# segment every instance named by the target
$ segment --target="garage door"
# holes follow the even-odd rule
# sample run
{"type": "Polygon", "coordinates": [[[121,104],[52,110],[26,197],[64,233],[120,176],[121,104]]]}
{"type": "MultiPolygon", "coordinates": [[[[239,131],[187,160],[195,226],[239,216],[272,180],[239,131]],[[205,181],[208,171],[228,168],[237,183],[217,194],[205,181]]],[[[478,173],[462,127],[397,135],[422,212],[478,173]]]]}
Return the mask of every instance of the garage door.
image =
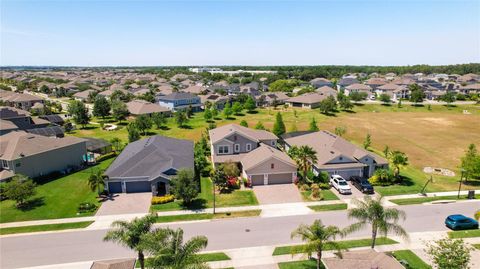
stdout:
{"type": "Polygon", "coordinates": [[[337,174],[343,177],[344,179],[349,180],[351,176],[360,176],[360,174],[361,170],[341,170],[337,171],[337,174]]]}
{"type": "Polygon", "coordinates": [[[252,184],[253,186],[258,185],[264,185],[264,176],[263,174],[261,175],[252,175],[251,178],[252,184]]]}
{"type": "Polygon", "coordinates": [[[126,192],[129,193],[150,192],[151,192],[151,186],[150,182],[146,181],[137,181],[135,182],[126,182],[126,192]]]}
{"type": "Polygon", "coordinates": [[[283,173],[281,174],[269,174],[268,179],[268,184],[285,184],[292,183],[292,173],[283,173]]]}
{"type": "Polygon", "coordinates": [[[110,193],[121,193],[122,191],[121,182],[109,182],[108,184],[108,188],[110,193]]]}

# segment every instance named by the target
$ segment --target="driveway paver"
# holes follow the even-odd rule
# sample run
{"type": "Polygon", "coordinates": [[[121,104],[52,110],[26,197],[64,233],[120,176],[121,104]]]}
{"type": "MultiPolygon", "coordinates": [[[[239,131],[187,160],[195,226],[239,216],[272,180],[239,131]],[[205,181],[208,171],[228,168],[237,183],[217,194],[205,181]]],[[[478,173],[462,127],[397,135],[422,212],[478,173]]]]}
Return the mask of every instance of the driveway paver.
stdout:
{"type": "Polygon", "coordinates": [[[110,197],[110,198],[103,202],[99,210],[97,211],[96,216],[116,215],[129,214],[144,213],[148,213],[151,202],[152,193],[139,193],[125,194],[121,194],[116,194],[110,197]]]}
{"type": "Polygon", "coordinates": [[[259,203],[262,204],[270,204],[289,203],[293,203],[302,202],[302,198],[300,193],[297,187],[293,184],[279,184],[275,185],[254,186],[253,189],[259,203]]]}

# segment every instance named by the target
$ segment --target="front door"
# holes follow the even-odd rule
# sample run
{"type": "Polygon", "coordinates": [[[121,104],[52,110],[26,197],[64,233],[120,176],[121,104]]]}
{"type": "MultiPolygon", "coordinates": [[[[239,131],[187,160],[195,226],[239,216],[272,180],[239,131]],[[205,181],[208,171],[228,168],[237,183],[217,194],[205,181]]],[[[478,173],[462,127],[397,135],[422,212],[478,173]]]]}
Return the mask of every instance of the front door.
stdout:
{"type": "Polygon", "coordinates": [[[369,166],[365,166],[363,169],[363,177],[365,178],[369,178],[369,166]]]}
{"type": "Polygon", "coordinates": [[[166,184],[163,182],[158,182],[157,185],[157,196],[162,196],[166,195],[166,184]]]}

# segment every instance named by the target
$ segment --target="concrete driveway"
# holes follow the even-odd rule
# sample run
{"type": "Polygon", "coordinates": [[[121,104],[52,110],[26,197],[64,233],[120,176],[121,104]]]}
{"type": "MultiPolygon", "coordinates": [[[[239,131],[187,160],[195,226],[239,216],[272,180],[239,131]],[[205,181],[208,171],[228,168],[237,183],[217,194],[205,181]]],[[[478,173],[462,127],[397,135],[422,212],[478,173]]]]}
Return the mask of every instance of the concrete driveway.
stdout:
{"type": "Polygon", "coordinates": [[[289,203],[294,203],[303,201],[300,193],[297,188],[294,184],[277,184],[275,185],[270,185],[254,186],[253,189],[259,203],[262,204],[268,204],[289,203]]]}
{"type": "Polygon", "coordinates": [[[96,214],[96,216],[115,215],[125,214],[144,213],[148,213],[151,202],[152,194],[150,193],[137,193],[127,194],[124,193],[120,194],[115,194],[105,201],[104,201],[99,209],[96,214]]]}

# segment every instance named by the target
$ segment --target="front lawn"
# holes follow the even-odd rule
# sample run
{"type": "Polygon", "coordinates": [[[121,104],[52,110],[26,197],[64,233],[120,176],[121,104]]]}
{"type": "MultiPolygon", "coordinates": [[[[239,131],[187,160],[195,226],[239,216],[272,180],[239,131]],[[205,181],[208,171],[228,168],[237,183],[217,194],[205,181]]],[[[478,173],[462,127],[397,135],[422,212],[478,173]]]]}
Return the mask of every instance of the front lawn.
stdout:
{"type": "Polygon", "coordinates": [[[176,215],[162,216],[158,216],[156,222],[161,223],[171,222],[186,221],[202,220],[221,219],[241,217],[252,217],[259,216],[262,210],[245,210],[243,211],[238,211],[222,213],[217,213],[213,214],[209,213],[189,214],[176,215]]]}
{"type": "Polygon", "coordinates": [[[346,203],[341,203],[337,204],[319,205],[311,206],[307,206],[311,209],[318,212],[320,211],[324,211],[341,210],[346,210],[348,206],[346,203]]]}
{"type": "MultiPolygon", "coordinates": [[[[191,209],[193,210],[198,209],[209,208],[213,207],[213,200],[212,183],[210,178],[201,178],[201,192],[189,208],[182,205],[182,201],[178,200],[170,203],[151,206],[151,211],[155,212],[158,211],[167,211],[178,210],[191,209]]],[[[258,205],[258,202],[253,191],[249,190],[236,190],[229,193],[215,194],[216,207],[247,206],[248,205],[258,205]]]]}
{"type": "Polygon", "coordinates": [[[413,252],[409,250],[401,250],[392,252],[393,257],[396,259],[400,262],[401,261],[405,261],[407,265],[406,268],[409,269],[431,269],[431,266],[430,266],[421,259],[413,252]]]}
{"type": "MultiPolygon", "coordinates": [[[[353,248],[370,246],[372,241],[370,240],[372,239],[359,239],[355,240],[349,240],[337,241],[341,247],[349,249],[353,248]]],[[[276,247],[272,255],[274,256],[281,255],[293,254],[301,253],[301,250],[297,249],[297,246],[283,246],[279,247],[276,247]]],[[[397,244],[398,242],[389,238],[381,237],[382,238],[377,238],[376,243],[376,245],[384,245],[397,244]]],[[[332,250],[327,248],[326,248],[323,250],[332,250]]]]}
{"type": "Polygon", "coordinates": [[[323,199],[319,200],[316,200],[312,199],[310,190],[306,191],[300,191],[302,196],[302,199],[307,202],[316,201],[322,201],[335,200],[339,200],[339,199],[330,189],[328,190],[320,190],[321,196],[322,194],[323,199]]]}
{"type": "Polygon", "coordinates": [[[112,158],[99,163],[95,166],[49,181],[37,182],[36,195],[32,198],[27,206],[20,209],[16,207],[14,201],[6,200],[0,202],[0,223],[23,221],[77,217],[90,216],[95,214],[95,212],[77,214],[77,209],[80,203],[86,202],[98,205],[97,196],[97,192],[90,189],[88,185],[88,179],[92,172],[99,169],[106,169],[114,159],[112,158]]]}
{"type": "Polygon", "coordinates": [[[4,228],[0,228],[0,235],[14,234],[21,233],[43,232],[46,231],[54,231],[70,229],[76,229],[85,228],[92,224],[94,222],[92,221],[86,221],[84,222],[76,222],[70,223],[52,224],[42,225],[28,226],[18,227],[4,228]]]}
{"type": "MultiPolygon", "coordinates": [[[[197,256],[205,262],[209,262],[222,261],[231,260],[231,258],[223,252],[212,252],[214,253],[209,253],[197,254],[197,256]]],[[[150,260],[150,258],[146,258],[145,261],[145,267],[148,268],[150,260]]],[[[135,263],[135,268],[140,268],[140,264],[137,259],[136,265],[135,263]]]]}
{"type": "Polygon", "coordinates": [[[466,230],[452,231],[448,232],[449,239],[450,238],[467,238],[476,237],[480,237],[480,229],[476,229],[472,230],[466,230]]]}
{"type": "MultiPolygon", "coordinates": [[[[389,201],[392,202],[398,205],[405,205],[420,204],[425,203],[442,200],[464,200],[467,199],[467,195],[462,195],[461,194],[460,199],[456,198],[459,196],[454,195],[456,196],[446,196],[426,197],[413,198],[397,199],[393,199],[389,201]]],[[[480,194],[476,194],[475,197],[476,199],[480,199],[480,194]]]]}
{"type": "MultiPolygon", "coordinates": [[[[298,261],[286,262],[278,263],[278,265],[279,269],[314,269],[318,268],[316,266],[317,261],[314,259],[309,259],[311,260],[298,261]]],[[[323,264],[324,263],[320,263],[321,267],[319,268],[323,269],[325,268],[323,264]]]]}

